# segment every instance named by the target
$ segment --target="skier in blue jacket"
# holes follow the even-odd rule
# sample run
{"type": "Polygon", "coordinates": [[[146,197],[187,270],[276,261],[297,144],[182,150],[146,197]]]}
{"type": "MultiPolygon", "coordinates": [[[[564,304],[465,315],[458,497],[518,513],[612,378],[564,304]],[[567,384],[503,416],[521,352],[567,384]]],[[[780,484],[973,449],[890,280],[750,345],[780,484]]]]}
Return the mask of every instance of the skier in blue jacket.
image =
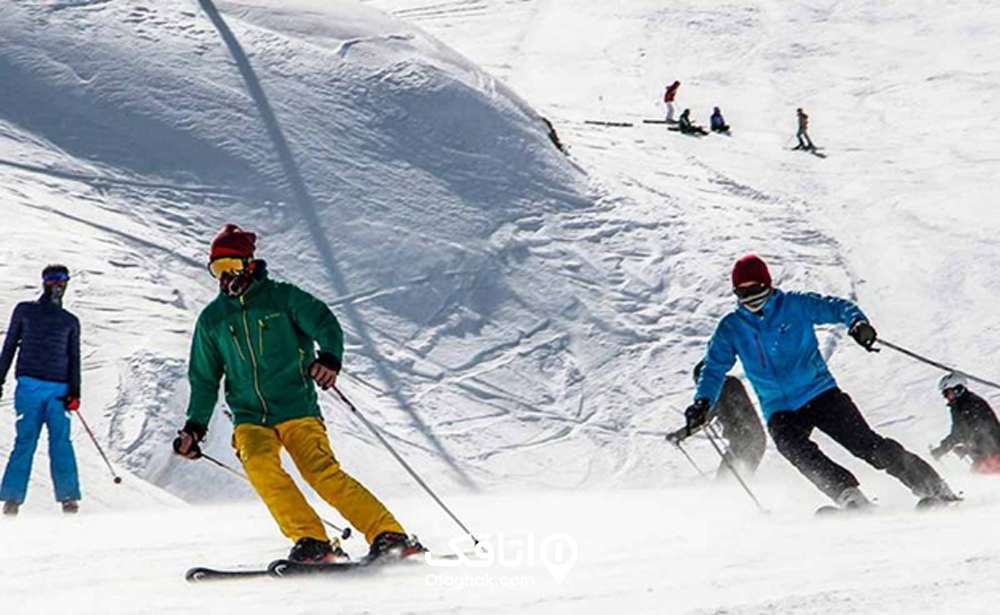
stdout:
{"type": "Polygon", "coordinates": [[[16,370],[17,386],[15,394],[16,438],[0,487],[0,500],[4,501],[3,514],[15,516],[26,497],[33,458],[43,424],[48,430],[50,466],[56,497],[65,513],[76,513],[81,498],[76,460],[70,437],[71,426],[68,412],[78,410],[80,402],[80,328],[78,319],[62,307],[62,300],[69,278],[69,271],[62,265],[49,265],[43,272],[44,294],[36,301],[19,303],[14,310],[0,354],[0,398],[4,392],[4,383],[15,354],[19,350],[16,370]]]}
{"type": "Polygon", "coordinates": [[[784,292],[773,287],[768,267],[758,256],[746,256],[735,263],[731,280],[740,305],[720,321],[710,341],[693,403],[685,413],[689,430],[697,429],[707,418],[720,394],[725,376],[738,357],[758,396],[768,430],[779,452],[841,508],[861,509],[872,506],[853,474],[827,457],[809,437],[814,428],[818,428],[857,457],[901,480],[925,505],[958,500],[934,468],[893,440],[884,438],[871,429],[850,397],[839,389],[820,352],[814,326],[824,324],[843,324],[856,342],[872,353],[877,335],[864,313],[851,301],[812,293],[784,292]]]}

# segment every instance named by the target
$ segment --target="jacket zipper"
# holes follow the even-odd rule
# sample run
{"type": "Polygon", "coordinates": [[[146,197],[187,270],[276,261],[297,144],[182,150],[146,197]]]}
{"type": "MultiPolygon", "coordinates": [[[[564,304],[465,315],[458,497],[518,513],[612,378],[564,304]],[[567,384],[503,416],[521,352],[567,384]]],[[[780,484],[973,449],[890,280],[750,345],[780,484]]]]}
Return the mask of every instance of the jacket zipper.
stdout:
{"type": "Polygon", "coordinates": [[[300,346],[299,350],[300,356],[299,366],[300,370],[300,374],[302,378],[304,386],[308,387],[308,380],[306,376],[304,364],[305,352],[300,346]]]}
{"type": "MultiPolygon", "coordinates": [[[[759,333],[755,337],[760,357],[761,367],[766,368],[770,371],[773,379],[779,386],[784,405],[789,406],[788,397],[784,388],[780,383],[778,379],[777,374],[772,367],[769,366],[765,361],[765,354],[759,333]]],[[[790,410],[797,410],[797,408],[787,408],[790,410]]]]}
{"type": "Polygon", "coordinates": [[[263,333],[266,328],[265,324],[263,320],[259,319],[258,321],[259,329],[259,346],[261,355],[264,356],[266,353],[264,347],[264,340],[263,333]]]}
{"type": "Polygon", "coordinates": [[[233,343],[237,350],[241,360],[246,361],[246,357],[242,351],[242,349],[239,343],[235,328],[231,325],[229,325],[229,329],[232,336],[233,343]]]}
{"type": "Polygon", "coordinates": [[[765,360],[765,355],[763,347],[759,335],[755,335],[755,339],[758,349],[761,366],[763,368],[767,367],[765,360]]]}
{"type": "Polygon", "coordinates": [[[268,407],[260,388],[257,358],[252,346],[252,340],[248,320],[246,305],[243,297],[239,297],[242,308],[242,319],[252,365],[254,380],[254,387],[262,406],[263,412],[262,424],[266,424],[268,415],[268,407]]]}

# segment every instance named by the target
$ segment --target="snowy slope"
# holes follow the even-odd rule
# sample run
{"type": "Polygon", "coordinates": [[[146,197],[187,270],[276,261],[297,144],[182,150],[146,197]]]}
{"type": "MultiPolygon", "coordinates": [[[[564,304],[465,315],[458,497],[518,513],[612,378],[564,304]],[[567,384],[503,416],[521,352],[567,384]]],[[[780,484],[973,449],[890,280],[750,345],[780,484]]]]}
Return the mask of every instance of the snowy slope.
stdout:
{"type": "MultiPolygon", "coordinates": [[[[990,3],[960,3],[940,13],[921,3],[814,2],[791,5],[779,2],[742,2],[713,6],[700,2],[575,2],[571,11],[560,2],[373,0],[369,3],[421,25],[501,77],[555,122],[566,142],[594,179],[629,197],[620,212],[632,219],[667,215],[678,202],[679,215],[671,220],[671,238],[691,237],[667,262],[668,270],[688,283],[683,293],[690,306],[701,305],[711,317],[691,323],[699,350],[717,315],[731,304],[725,294],[727,267],[737,255],[753,250],[770,259],[784,287],[813,289],[856,297],[885,338],[996,381],[990,359],[1000,348],[994,309],[1000,294],[990,256],[1000,220],[993,212],[989,193],[1000,169],[986,126],[994,125],[1000,75],[994,62],[1000,14],[990,3]],[[679,106],[692,108],[695,119],[705,124],[712,106],[720,105],[736,131],[733,138],[681,139],[656,127],[599,128],[582,124],[584,120],[638,121],[662,115],[662,87],[676,78],[683,81],[679,106]],[[786,150],[794,143],[795,107],[811,112],[813,136],[829,156],[825,161],[786,150]]],[[[889,432],[920,451],[947,431],[948,418],[935,388],[937,372],[887,351],[869,358],[850,344],[832,358],[838,377],[876,423],[892,423],[889,432]]],[[[686,317],[681,308],[670,320],[686,317]]],[[[670,336],[675,344],[692,340],[670,336]]]]}
{"type": "MultiPolygon", "coordinates": [[[[71,304],[86,317],[87,409],[107,419],[102,428],[123,465],[181,494],[196,497],[246,489],[202,484],[215,470],[176,473],[165,447],[187,401],[183,376],[188,336],[198,310],[215,292],[202,264],[208,241],[223,221],[235,220],[261,233],[261,250],[276,275],[301,283],[333,303],[347,330],[353,390],[389,431],[448,471],[443,478],[469,487],[495,480],[478,456],[562,432],[564,390],[577,367],[559,355],[567,327],[551,315],[573,304],[573,281],[560,274],[564,264],[534,250],[531,239],[547,214],[589,206],[581,174],[550,146],[538,116],[506,88],[446,48],[401,23],[353,3],[235,4],[197,8],[187,2],[69,3],[20,3],[4,15],[4,81],[20,84],[17,96],[3,99],[6,204],[19,227],[3,263],[19,272],[2,301],[8,310],[31,283],[38,263],[62,258],[82,271],[71,304]],[[494,431],[496,442],[472,442],[470,432],[497,422],[510,425],[494,431]],[[512,391],[525,373],[552,372],[532,390],[512,391]],[[31,228],[53,227],[41,256],[31,228]],[[52,195],[21,195],[17,185],[45,186],[52,195]],[[63,247],[79,234],[99,245],[63,247]],[[89,262],[73,261],[77,249],[89,262]]],[[[222,420],[213,435],[214,451],[224,455],[230,441],[222,420]]],[[[330,418],[344,435],[358,435],[341,413],[330,418]]],[[[347,437],[345,457],[369,446],[347,437]]]]}

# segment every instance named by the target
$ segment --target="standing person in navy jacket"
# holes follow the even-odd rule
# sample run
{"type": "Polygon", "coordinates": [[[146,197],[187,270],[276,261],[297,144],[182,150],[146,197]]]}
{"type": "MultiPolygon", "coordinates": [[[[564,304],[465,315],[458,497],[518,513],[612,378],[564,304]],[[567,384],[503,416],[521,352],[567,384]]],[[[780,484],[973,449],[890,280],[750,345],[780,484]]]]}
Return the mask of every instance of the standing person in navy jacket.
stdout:
{"type": "Polygon", "coordinates": [[[0,498],[4,503],[4,515],[16,515],[26,496],[33,458],[43,424],[48,428],[50,467],[56,497],[65,513],[76,513],[81,498],[76,460],[70,437],[71,426],[68,412],[79,410],[80,400],[80,325],[78,319],[62,307],[62,300],[69,278],[68,269],[61,265],[49,265],[43,272],[44,294],[36,301],[19,303],[14,310],[0,356],[0,397],[4,392],[4,383],[15,354],[19,350],[16,370],[17,386],[15,395],[16,423],[16,439],[0,487],[0,498]]]}
{"type": "Polygon", "coordinates": [[[873,432],[850,397],[839,389],[819,350],[814,325],[843,323],[852,338],[871,352],[877,336],[864,313],[851,301],[812,293],[784,292],[774,288],[765,262],[754,255],[737,260],[732,273],[732,284],[740,306],[721,320],[710,342],[692,406],[685,412],[689,430],[703,424],[720,395],[725,376],[738,357],[758,396],[769,432],[779,452],[841,508],[863,509],[871,506],[855,475],[826,456],[809,437],[816,427],[857,457],[902,481],[925,505],[958,500],[949,487],[928,463],[903,448],[899,443],[873,432]]]}

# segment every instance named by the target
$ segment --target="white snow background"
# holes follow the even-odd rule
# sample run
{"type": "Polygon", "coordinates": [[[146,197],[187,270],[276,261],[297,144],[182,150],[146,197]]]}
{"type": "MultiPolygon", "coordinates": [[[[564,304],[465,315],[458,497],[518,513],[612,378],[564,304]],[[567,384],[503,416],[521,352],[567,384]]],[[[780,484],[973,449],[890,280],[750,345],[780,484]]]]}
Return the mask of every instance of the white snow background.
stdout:
{"type": "MultiPolygon", "coordinates": [[[[690,400],[691,372],[718,317],[732,306],[727,270],[736,256],[755,251],[769,260],[780,285],[854,297],[885,338],[990,378],[998,378],[996,212],[1000,8],[989,2],[685,2],[558,0],[373,1],[7,0],[0,12],[0,316],[38,292],[38,272],[48,262],[65,262],[75,272],[66,304],[84,321],[84,412],[125,481],[116,487],[82,429],[74,434],[85,494],[81,515],[64,519],[51,499],[44,444],[39,447],[29,500],[17,520],[0,519],[0,610],[4,613],[513,613],[993,613],[1000,594],[1000,486],[952,458],[937,466],[968,499],[959,510],[917,516],[905,488],[816,438],[859,476],[882,510],[870,517],[819,522],[810,514],[825,499],[770,448],[753,486],[771,514],[761,515],[734,485],[707,486],[662,438],[690,400]],[[576,539],[580,556],[560,585],[540,565],[445,572],[406,566],[364,578],[187,585],[182,572],[192,565],[261,565],[289,548],[247,486],[216,468],[171,458],[168,444],[184,418],[186,353],[194,319],[216,290],[204,266],[207,243],[227,220],[254,229],[273,275],[302,285],[331,303],[349,335],[343,388],[476,532],[521,540],[561,532],[576,539]],[[720,104],[735,136],[688,139],[640,121],[659,116],[663,84],[681,79],[680,103],[702,122],[720,104]],[[826,160],[791,151],[797,106],[805,107],[826,160]],[[572,153],[569,160],[551,148],[541,116],[551,119],[572,153]],[[630,121],[633,128],[601,128],[584,120],[630,121]]],[[[933,370],[888,351],[870,356],[833,329],[822,338],[838,380],[880,430],[922,455],[947,432],[949,422],[933,370]]],[[[346,469],[368,484],[429,547],[444,552],[456,529],[340,404],[323,398],[335,448],[346,469]]],[[[7,458],[14,432],[11,376],[0,409],[0,458],[7,458]]],[[[208,449],[233,462],[225,416],[217,413],[208,449]]],[[[688,449],[706,469],[718,462],[700,439],[688,449]]],[[[365,547],[353,538],[344,547],[359,556],[365,547]]]]}

